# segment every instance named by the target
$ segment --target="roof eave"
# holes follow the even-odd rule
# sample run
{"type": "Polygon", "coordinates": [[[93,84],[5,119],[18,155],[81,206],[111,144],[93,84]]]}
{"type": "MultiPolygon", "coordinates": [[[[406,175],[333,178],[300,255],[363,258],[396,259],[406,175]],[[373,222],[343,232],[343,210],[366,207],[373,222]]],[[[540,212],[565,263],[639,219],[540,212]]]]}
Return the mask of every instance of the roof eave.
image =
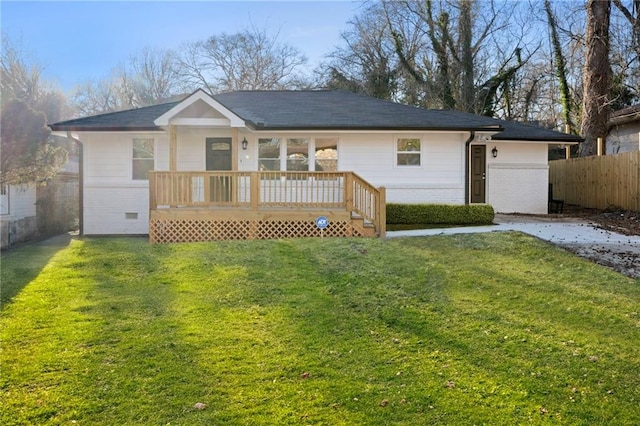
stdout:
{"type": "Polygon", "coordinates": [[[542,142],[554,144],[563,144],[576,145],[585,140],[581,138],[564,139],[552,138],[544,138],[522,137],[503,137],[502,135],[498,135],[492,138],[492,140],[497,141],[517,141],[538,142],[542,142]]]}
{"type": "Polygon", "coordinates": [[[408,126],[404,127],[392,126],[283,126],[277,126],[257,125],[247,122],[248,127],[256,131],[444,131],[467,132],[471,131],[480,132],[502,132],[504,128],[488,127],[467,128],[434,126],[427,127],[421,126],[408,126]]]}
{"type": "Polygon", "coordinates": [[[166,131],[160,127],[156,126],[134,126],[130,127],[122,126],[74,126],[52,125],[49,125],[52,131],[63,131],[86,132],[105,132],[103,131],[117,132],[146,131],[161,132],[166,131]]]}

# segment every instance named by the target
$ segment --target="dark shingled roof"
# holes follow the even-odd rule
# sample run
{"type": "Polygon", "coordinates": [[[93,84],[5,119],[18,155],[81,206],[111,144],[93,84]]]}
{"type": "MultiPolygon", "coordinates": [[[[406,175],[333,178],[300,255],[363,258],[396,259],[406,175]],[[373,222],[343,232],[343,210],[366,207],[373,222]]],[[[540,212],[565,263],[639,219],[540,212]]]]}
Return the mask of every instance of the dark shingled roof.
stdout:
{"type": "Polygon", "coordinates": [[[55,131],[129,131],[136,130],[140,131],[159,130],[163,130],[154,124],[154,120],[178,104],[179,102],[166,103],[134,109],[102,114],[59,122],[48,126],[55,131]]]}
{"type": "Polygon", "coordinates": [[[564,143],[570,142],[577,143],[584,141],[581,137],[556,131],[538,126],[503,120],[492,119],[504,128],[504,131],[492,136],[491,140],[511,140],[534,141],[540,141],[564,143]]]}
{"type": "Polygon", "coordinates": [[[476,115],[447,111],[422,109],[343,91],[334,91],[320,90],[318,91],[242,91],[225,93],[214,96],[216,100],[248,122],[250,126],[258,130],[308,130],[313,129],[328,130],[466,130],[499,129],[499,125],[476,115]]]}
{"type": "MultiPolygon", "coordinates": [[[[245,121],[248,127],[258,130],[400,130],[505,131],[493,136],[493,140],[534,140],[568,142],[580,142],[580,138],[549,130],[457,111],[422,109],[343,91],[313,90],[296,91],[241,91],[218,94],[212,97],[245,121]]],[[[94,131],[161,130],[152,122],[180,102],[173,102],[148,107],[99,115],[56,123],[49,126],[54,130],[94,131]]]]}

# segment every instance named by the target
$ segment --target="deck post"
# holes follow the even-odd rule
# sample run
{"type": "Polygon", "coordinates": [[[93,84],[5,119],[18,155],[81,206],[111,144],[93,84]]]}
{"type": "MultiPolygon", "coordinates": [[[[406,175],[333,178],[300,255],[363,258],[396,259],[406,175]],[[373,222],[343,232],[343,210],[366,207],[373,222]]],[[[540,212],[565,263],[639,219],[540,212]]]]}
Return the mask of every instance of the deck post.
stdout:
{"type": "Polygon", "coordinates": [[[176,125],[169,125],[169,171],[177,171],[177,129],[176,125]]]}
{"type": "Polygon", "coordinates": [[[239,128],[235,127],[231,129],[232,142],[231,163],[231,171],[238,171],[238,156],[239,142],[238,129],[239,128]]]}
{"type": "Polygon", "coordinates": [[[378,226],[378,234],[380,238],[384,238],[386,234],[386,187],[380,187],[379,189],[378,205],[376,206],[378,226]]]}
{"type": "MultiPolygon", "coordinates": [[[[177,170],[177,125],[169,125],[169,170],[173,172],[177,170]]],[[[178,192],[178,188],[175,187],[175,180],[171,177],[169,190],[173,193],[178,192]]],[[[171,207],[176,207],[175,205],[171,205],[171,207]]]]}
{"type": "Polygon", "coordinates": [[[149,171],[148,175],[149,189],[149,203],[150,211],[155,210],[157,209],[156,190],[156,179],[155,172],[153,171],[149,171]]]}
{"type": "Polygon", "coordinates": [[[344,199],[345,207],[347,211],[353,211],[353,175],[350,171],[344,175],[345,184],[344,182],[344,199]]]}
{"type": "Polygon", "coordinates": [[[260,185],[259,172],[250,172],[250,194],[251,208],[254,212],[258,210],[260,194],[260,185]]]}

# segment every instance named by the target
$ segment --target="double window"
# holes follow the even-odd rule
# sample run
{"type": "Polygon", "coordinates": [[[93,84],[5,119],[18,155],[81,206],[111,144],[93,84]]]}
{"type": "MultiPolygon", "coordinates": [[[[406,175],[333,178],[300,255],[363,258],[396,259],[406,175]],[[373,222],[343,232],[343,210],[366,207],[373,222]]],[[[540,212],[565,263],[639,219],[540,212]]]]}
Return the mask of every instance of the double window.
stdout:
{"type": "Polygon", "coordinates": [[[421,166],[421,140],[417,138],[398,138],[396,144],[397,166],[421,166]]]}
{"type": "Polygon", "coordinates": [[[132,180],[148,180],[148,172],[154,169],[154,138],[134,138],[132,145],[132,180]]]}
{"type": "Polygon", "coordinates": [[[337,171],[337,138],[262,138],[258,139],[258,163],[260,171],[337,171]]]}

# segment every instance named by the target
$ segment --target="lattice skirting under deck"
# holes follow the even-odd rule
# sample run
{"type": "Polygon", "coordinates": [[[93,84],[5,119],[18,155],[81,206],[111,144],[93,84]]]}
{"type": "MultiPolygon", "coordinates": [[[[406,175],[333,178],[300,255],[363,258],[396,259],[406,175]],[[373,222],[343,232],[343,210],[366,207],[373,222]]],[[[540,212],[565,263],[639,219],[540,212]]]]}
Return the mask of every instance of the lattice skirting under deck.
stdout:
{"type": "Polygon", "coordinates": [[[321,230],[316,226],[315,221],[287,220],[237,220],[177,219],[151,219],[149,233],[150,242],[157,243],[190,242],[221,240],[261,239],[298,238],[311,237],[358,237],[365,236],[348,221],[332,221],[326,229],[321,230]]]}

